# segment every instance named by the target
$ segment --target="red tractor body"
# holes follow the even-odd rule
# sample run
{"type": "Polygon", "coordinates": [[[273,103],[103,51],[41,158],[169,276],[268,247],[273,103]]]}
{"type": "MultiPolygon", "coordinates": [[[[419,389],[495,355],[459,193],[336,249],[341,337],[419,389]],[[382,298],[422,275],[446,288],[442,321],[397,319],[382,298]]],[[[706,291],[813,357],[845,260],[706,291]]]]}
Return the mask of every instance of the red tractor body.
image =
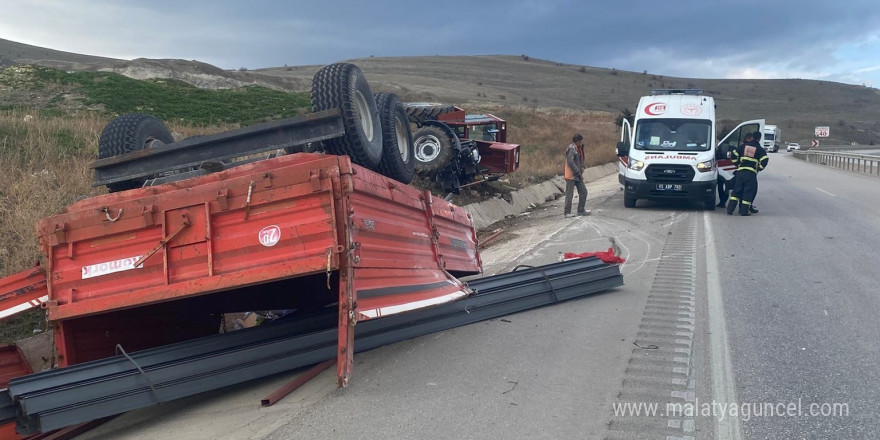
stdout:
{"type": "Polygon", "coordinates": [[[492,114],[466,114],[465,110],[455,106],[455,111],[439,115],[437,119],[450,127],[461,140],[473,140],[476,144],[480,156],[479,165],[484,172],[492,174],[506,174],[515,171],[519,164],[519,145],[507,143],[507,136],[506,121],[492,114]]]}

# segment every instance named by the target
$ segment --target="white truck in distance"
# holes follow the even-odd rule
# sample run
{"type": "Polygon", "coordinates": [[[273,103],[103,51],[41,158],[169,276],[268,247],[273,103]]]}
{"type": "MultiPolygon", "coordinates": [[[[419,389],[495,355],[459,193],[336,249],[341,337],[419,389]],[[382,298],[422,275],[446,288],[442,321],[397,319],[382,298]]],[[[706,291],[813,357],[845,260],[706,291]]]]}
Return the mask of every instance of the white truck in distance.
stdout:
{"type": "Polygon", "coordinates": [[[619,181],[624,187],[624,207],[633,208],[639,199],[671,200],[690,200],[700,202],[708,210],[715,210],[716,189],[719,179],[731,180],[734,167],[729,158],[729,152],[743,142],[747,133],[763,133],[764,119],[742,122],[716,145],[716,123],[714,98],[702,95],[702,90],[692,89],[654,89],[651,95],[641,97],[632,125],[625,118],[621,125],[621,137],[617,149],[619,159],[619,181]]]}
{"type": "Polygon", "coordinates": [[[781,130],[778,126],[774,125],[765,125],[763,130],[764,136],[762,145],[767,152],[778,152],[780,144],[781,134],[781,130]]]}

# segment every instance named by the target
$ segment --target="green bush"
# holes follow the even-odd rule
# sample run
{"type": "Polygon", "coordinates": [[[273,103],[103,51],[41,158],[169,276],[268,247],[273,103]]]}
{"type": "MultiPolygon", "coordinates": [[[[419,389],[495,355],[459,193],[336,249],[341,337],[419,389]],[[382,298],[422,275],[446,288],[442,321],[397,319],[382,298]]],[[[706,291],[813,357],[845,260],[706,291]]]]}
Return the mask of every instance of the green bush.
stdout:
{"type": "Polygon", "coordinates": [[[136,80],[119,74],[102,72],[69,72],[41,67],[31,67],[30,76],[24,79],[20,74],[14,78],[16,88],[26,88],[30,91],[53,94],[41,111],[48,112],[58,111],[64,101],[62,94],[76,97],[85,106],[92,108],[103,108],[110,116],[136,112],[151,114],[162,120],[202,126],[225,124],[251,125],[259,122],[296,116],[308,112],[310,107],[309,93],[299,92],[288,93],[259,86],[248,86],[232,89],[211,90],[198,88],[183,81],[168,79],[136,80]]]}

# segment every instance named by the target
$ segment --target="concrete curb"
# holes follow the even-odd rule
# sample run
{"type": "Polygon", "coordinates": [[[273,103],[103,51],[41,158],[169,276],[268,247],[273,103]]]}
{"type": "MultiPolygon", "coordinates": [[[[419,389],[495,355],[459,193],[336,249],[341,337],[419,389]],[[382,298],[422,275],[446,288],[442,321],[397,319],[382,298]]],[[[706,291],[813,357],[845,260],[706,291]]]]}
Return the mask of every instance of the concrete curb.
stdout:
{"type": "MultiPolygon", "coordinates": [[[[515,191],[511,195],[510,202],[501,198],[497,198],[464,206],[463,208],[471,214],[475,228],[481,230],[505,218],[523,213],[537,206],[556,199],[564,192],[565,184],[562,176],[557,176],[550,180],[515,191]]],[[[617,163],[615,162],[589,168],[584,171],[584,180],[588,183],[617,172],[617,163]]]]}

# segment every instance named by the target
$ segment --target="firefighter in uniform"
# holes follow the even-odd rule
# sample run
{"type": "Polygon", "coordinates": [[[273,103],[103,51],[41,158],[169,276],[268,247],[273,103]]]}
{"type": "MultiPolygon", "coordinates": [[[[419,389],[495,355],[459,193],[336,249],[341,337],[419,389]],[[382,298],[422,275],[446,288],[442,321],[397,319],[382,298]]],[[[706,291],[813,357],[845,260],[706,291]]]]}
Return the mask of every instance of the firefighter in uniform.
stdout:
{"type": "Polygon", "coordinates": [[[754,134],[746,136],[746,142],[735,149],[732,155],[733,163],[737,166],[735,182],[727,206],[727,214],[731,216],[739,203],[739,213],[742,217],[751,215],[751,206],[757,194],[758,187],[757,174],[766,168],[769,158],[765,150],[758,142],[754,134]]]}

